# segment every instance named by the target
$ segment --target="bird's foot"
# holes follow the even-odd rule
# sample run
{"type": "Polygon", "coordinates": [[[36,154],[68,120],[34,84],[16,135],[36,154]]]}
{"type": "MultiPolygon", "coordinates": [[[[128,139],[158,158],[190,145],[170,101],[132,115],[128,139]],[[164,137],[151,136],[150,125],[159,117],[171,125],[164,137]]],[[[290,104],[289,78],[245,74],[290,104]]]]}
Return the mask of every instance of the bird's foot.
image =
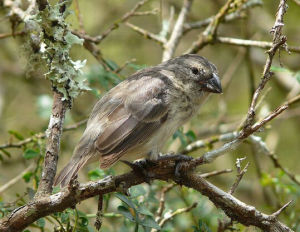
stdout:
{"type": "Polygon", "coordinates": [[[153,174],[146,169],[156,164],[155,163],[155,162],[145,159],[141,159],[134,162],[130,162],[125,160],[121,160],[121,162],[122,162],[128,166],[136,173],[144,177],[146,183],[151,184],[151,179],[153,178],[153,174]]]}
{"type": "Polygon", "coordinates": [[[190,171],[186,168],[186,162],[193,160],[193,157],[187,155],[179,154],[168,154],[166,155],[160,156],[158,159],[158,161],[166,161],[170,160],[171,161],[175,161],[175,174],[174,172],[175,177],[175,181],[180,184],[181,182],[181,180],[182,174],[188,172],[186,171],[190,171]]]}

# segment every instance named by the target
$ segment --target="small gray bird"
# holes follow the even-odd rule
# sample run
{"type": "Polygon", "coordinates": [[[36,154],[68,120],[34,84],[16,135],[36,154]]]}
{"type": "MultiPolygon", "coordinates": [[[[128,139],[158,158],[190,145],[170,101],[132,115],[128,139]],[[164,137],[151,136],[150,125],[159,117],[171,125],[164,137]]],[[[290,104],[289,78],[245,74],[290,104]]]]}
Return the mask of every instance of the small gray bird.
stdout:
{"type": "Polygon", "coordinates": [[[56,178],[54,185],[61,184],[61,187],[68,185],[70,181],[78,172],[83,166],[91,162],[100,161],[100,168],[105,169],[110,167],[120,159],[125,160],[132,160],[144,157],[151,160],[155,160],[159,157],[159,152],[167,140],[173,133],[196,113],[207,97],[209,93],[222,93],[222,89],[216,67],[205,58],[194,54],[186,54],[170,60],[156,66],[144,69],[134,74],[113,88],[98,101],[94,107],[87,123],[87,126],[79,142],[70,161],[63,169],[56,178]]]}

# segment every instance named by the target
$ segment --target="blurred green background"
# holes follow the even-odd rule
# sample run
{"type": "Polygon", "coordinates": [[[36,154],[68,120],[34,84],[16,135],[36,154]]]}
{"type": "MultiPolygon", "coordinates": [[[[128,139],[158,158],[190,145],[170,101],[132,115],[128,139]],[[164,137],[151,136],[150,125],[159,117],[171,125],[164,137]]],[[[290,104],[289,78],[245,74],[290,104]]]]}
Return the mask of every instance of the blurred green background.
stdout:
{"type": "MultiPolygon", "coordinates": [[[[227,84],[223,95],[211,96],[199,114],[182,129],[183,141],[178,137],[170,140],[165,150],[178,151],[184,144],[194,140],[194,134],[200,139],[236,130],[245,117],[251,96],[249,63],[252,67],[256,86],[259,82],[266,58],[265,50],[258,48],[247,49],[240,47],[221,44],[213,44],[207,46],[198,53],[215,64],[227,84]],[[185,134],[190,130],[194,131],[190,137],[185,134]]],[[[28,137],[35,133],[42,132],[47,128],[52,102],[51,87],[49,81],[45,80],[42,69],[38,69],[29,62],[24,37],[0,39],[0,144],[28,137]]],[[[72,47],[72,60],[87,60],[83,75],[88,81],[92,91],[83,94],[75,100],[72,109],[68,112],[65,124],[69,125],[87,118],[94,104],[102,94],[119,81],[143,67],[161,63],[162,49],[158,44],[141,36],[123,24],[113,32],[98,46],[105,60],[119,68],[128,60],[137,59],[125,67],[118,76],[105,72],[100,64],[84,47],[77,45],[72,47]]],[[[243,144],[236,150],[219,158],[211,164],[199,167],[198,172],[206,172],[234,167],[236,157],[246,157],[250,165],[247,172],[239,186],[235,195],[241,200],[256,207],[266,213],[271,213],[281,205],[292,199],[293,203],[280,219],[295,230],[300,231],[299,223],[300,217],[299,186],[290,181],[284,173],[274,167],[270,159],[254,150],[247,144],[243,144]],[[257,164],[261,167],[262,177],[258,179],[257,164]],[[263,189],[267,192],[270,202],[266,200],[263,189]]],[[[300,141],[300,105],[297,104],[270,123],[262,132],[258,133],[277,156],[283,166],[287,168],[300,179],[299,161],[300,141]]],[[[257,118],[261,118],[289,98],[299,93],[300,54],[282,51],[274,58],[273,67],[275,75],[265,88],[264,99],[260,105],[257,118]]],[[[225,216],[202,195],[186,188],[175,187],[167,196],[167,210],[174,210],[198,202],[198,206],[189,213],[177,216],[164,227],[165,231],[193,231],[199,219],[215,232],[218,224],[217,219],[225,216]]],[[[278,1],[264,0],[262,6],[251,8],[245,13],[248,17],[223,24],[219,27],[218,35],[239,38],[268,41],[272,39],[269,32],[274,23],[278,1]]],[[[96,36],[100,34],[136,4],[137,0],[79,1],[79,7],[83,20],[84,28],[87,34],[96,36]]],[[[9,156],[1,151],[0,185],[4,184],[19,174],[32,163],[41,162],[40,155],[29,159],[24,158],[27,150],[43,151],[43,141],[39,141],[32,147],[28,146],[21,149],[7,149],[9,156]]],[[[153,0],[144,5],[139,11],[158,9],[158,14],[132,17],[129,22],[157,34],[161,31],[162,21],[170,16],[170,7],[174,7],[176,19],[182,4],[181,0],[153,0]]],[[[292,1],[288,1],[289,6],[285,19],[284,33],[287,37],[289,45],[300,46],[300,30],[299,23],[300,7],[292,1]]],[[[215,14],[226,1],[220,0],[198,0],[193,3],[187,22],[202,20],[215,14]]],[[[29,176],[27,182],[22,179],[1,194],[1,201],[7,203],[22,199],[28,201],[28,188],[35,190],[36,184],[33,177],[29,176]]],[[[73,150],[84,129],[84,125],[77,129],[63,133],[58,169],[61,169],[71,156],[73,150]]],[[[137,203],[149,200],[145,207],[154,212],[159,198],[159,191],[166,183],[155,181],[150,187],[146,184],[142,185],[144,190],[138,189],[137,203]]],[[[135,225],[122,218],[104,218],[103,231],[133,231],[135,225]]],[[[198,36],[202,29],[189,32],[182,38],[175,55],[182,54],[198,36]]],[[[228,190],[233,182],[236,172],[209,179],[223,190],[228,190]]],[[[93,172],[97,176],[106,175],[95,170],[99,164],[93,164],[83,169],[78,176],[81,181],[86,181],[93,177],[93,172]]],[[[96,214],[96,199],[89,199],[77,207],[86,214],[96,214]]],[[[0,33],[10,32],[11,28],[5,10],[1,10],[0,33]]],[[[70,8],[74,11],[68,19],[72,29],[79,29],[74,2],[70,8]]],[[[109,200],[107,212],[116,212],[121,200],[113,197],[109,200]]],[[[116,165],[111,172],[121,173],[128,169],[122,165],[116,165]]],[[[206,149],[193,152],[194,157],[200,156],[206,149]]],[[[52,232],[53,225],[47,221],[47,229],[52,232]]],[[[235,225],[243,231],[251,231],[239,225],[235,225]]]]}

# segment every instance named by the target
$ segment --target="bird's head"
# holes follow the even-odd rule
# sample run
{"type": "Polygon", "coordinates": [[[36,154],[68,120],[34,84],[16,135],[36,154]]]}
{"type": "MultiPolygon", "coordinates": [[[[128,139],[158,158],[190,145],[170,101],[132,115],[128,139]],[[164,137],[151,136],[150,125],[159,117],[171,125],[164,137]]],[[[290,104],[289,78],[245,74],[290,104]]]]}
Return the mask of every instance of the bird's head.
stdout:
{"type": "Polygon", "coordinates": [[[173,73],[174,78],[182,85],[187,89],[190,89],[191,93],[197,93],[202,94],[206,92],[217,93],[222,93],[222,88],[221,84],[216,67],[205,58],[201,56],[194,54],[186,54],[167,61],[162,64],[164,68],[173,73]]]}

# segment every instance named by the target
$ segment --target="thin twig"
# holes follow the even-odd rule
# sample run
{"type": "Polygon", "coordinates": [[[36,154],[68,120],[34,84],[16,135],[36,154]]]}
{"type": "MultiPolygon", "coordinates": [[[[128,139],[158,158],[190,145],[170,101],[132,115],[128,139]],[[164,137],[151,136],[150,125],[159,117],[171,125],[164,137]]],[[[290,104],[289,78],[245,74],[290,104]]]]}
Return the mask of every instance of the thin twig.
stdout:
{"type": "Polygon", "coordinates": [[[158,35],[152,33],[144,29],[132,24],[128,22],[127,22],[124,24],[136,32],[142,35],[147,39],[149,39],[154,41],[158,43],[163,46],[166,42],[166,39],[158,35]]]}
{"type": "Polygon", "coordinates": [[[27,33],[24,31],[17,31],[19,32],[9,33],[4,33],[0,34],[0,39],[3,39],[11,37],[20,36],[24,35],[27,33]]]}
{"type": "Polygon", "coordinates": [[[223,169],[225,170],[214,171],[206,173],[201,174],[199,175],[203,178],[208,178],[223,174],[227,173],[231,173],[232,171],[232,169],[223,169]]]}
{"type": "Polygon", "coordinates": [[[189,13],[193,0],[184,0],[182,8],[174,27],[170,37],[166,44],[165,44],[163,53],[162,57],[162,61],[165,61],[171,59],[179,42],[179,41],[182,36],[183,32],[183,27],[188,13],[189,13]]]}
{"type": "Polygon", "coordinates": [[[163,219],[159,222],[159,226],[162,227],[166,224],[165,223],[174,218],[176,215],[191,211],[194,208],[196,208],[198,203],[196,202],[194,202],[191,206],[184,208],[178,209],[173,212],[168,214],[169,215],[164,215],[163,219]]]}
{"type": "Polygon", "coordinates": [[[209,24],[203,33],[200,34],[197,41],[195,41],[192,45],[187,51],[186,53],[196,53],[205,46],[210,43],[214,40],[216,36],[217,30],[220,24],[224,19],[225,16],[228,12],[231,6],[231,3],[235,0],[227,0],[227,1],[225,4],[213,18],[213,19],[209,24]]]}
{"type": "Polygon", "coordinates": [[[300,182],[293,173],[292,173],[279,162],[278,158],[274,153],[270,151],[266,144],[260,137],[256,136],[250,136],[248,140],[253,146],[255,146],[257,150],[261,152],[265,155],[269,157],[272,161],[275,168],[279,168],[282,171],[296,184],[300,186],[300,182]]]}
{"type": "Polygon", "coordinates": [[[228,192],[228,193],[232,195],[235,191],[244,175],[247,171],[247,169],[250,163],[248,162],[244,168],[242,170],[241,167],[241,163],[245,158],[245,157],[243,158],[238,159],[240,158],[238,158],[236,162],[237,174],[235,182],[233,184],[228,192]]]}
{"type": "Polygon", "coordinates": [[[12,179],[10,180],[5,184],[0,187],[0,194],[1,194],[6,190],[15,184],[20,180],[22,179],[24,174],[28,172],[34,168],[34,164],[32,164],[29,166],[22,172],[18,175],[12,179]]]}
{"type": "Polygon", "coordinates": [[[85,34],[85,31],[82,17],[79,6],[78,0],[75,0],[74,3],[75,9],[75,13],[77,18],[78,24],[79,22],[80,33],[85,34]]]}
{"type": "Polygon", "coordinates": [[[280,215],[280,213],[286,209],[293,201],[294,200],[291,200],[284,205],[278,210],[271,215],[276,218],[280,215]]]}
{"type": "Polygon", "coordinates": [[[166,193],[172,189],[175,185],[174,183],[171,184],[165,187],[161,190],[160,200],[159,202],[159,206],[156,213],[157,214],[156,221],[158,222],[160,220],[165,207],[165,199],[166,193]]]}
{"type": "MultiPolygon", "coordinates": [[[[236,38],[226,37],[216,37],[215,42],[225,44],[240,46],[249,47],[256,47],[264,49],[269,49],[274,45],[272,44],[274,43],[265,41],[249,40],[236,38]]],[[[300,53],[300,47],[292,46],[287,46],[288,50],[292,52],[300,53]]]]}
{"type": "Polygon", "coordinates": [[[126,22],[131,16],[135,16],[134,15],[138,9],[144,5],[148,0],[141,0],[128,12],[124,14],[121,18],[111,25],[107,30],[102,33],[94,43],[98,44],[104,39],[114,30],[118,28],[120,24],[126,22]]]}
{"type": "MultiPolygon", "coordinates": [[[[251,8],[258,6],[260,6],[264,3],[260,0],[251,0],[246,2],[238,9],[238,10],[232,13],[225,15],[224,20],[223,19],[222,23],[232,22],[231,21],[238,19],[244,18],[243,12],[248,9],[251,8]]],[[[189,23],[184,24],[184,34],[194,29],[199,29],[208,25],[212,22],[214,17],[210,17],[203,20],[195,22],[189,23]]]]}
{"type": "MultiPolygon", "coordinates": [[[[252,99],[243,128],[240,134],[241,138],[246,134],[247,134],[247,130],[250,128],[254,121],[255,113],[255,108],[259,97],[266,84],[270,79],[272,75],[272,73],[270,70],[272,64],[273,58],[275,55],[278,49],[282,46],[284,47],[286,43],[287,39],[286,37],[281,35],[282,28],[284,24],[283,23],[283,17],[287,7],[286,2],[286,0],[281,0],[279,4],[278,10],[276,15],[276,19],[271,31],[273,34],[273,40],[272,47],[267,51],[268,55],[264,68],[262,77],[261,81],[258,86],[253,95],[252,99]]],[[[276,109],[279,111],[285,109],[276,109]]]]}
{"type": "Polygon", "coordinates": [[[154,9],[149,11],[135,12],[134,12],[133,16],[143,16],[152,15],[156,15],[159,11],[160,10],[156,8],[154,9]]]}
{"type": "MultiPolygon", "coordinates": [[[[46,133],[38,133],[34,135],[21,141],[14,143],[10,142],[5,144],[0,145],[0,149],[15,148],[21,148],[25,145],[29,143],[33,142],[37,139],[43,139],[46,137],[46,133]]],[[[62,130],[64,131],[68,131],[76,129],[81,126],[87,122],[87,119],[85,119],[83,120],[78,122],[71,125],[67,126],[62,130]]]]}
{"type": "Polygon", "coordinates": [[[115,70],[114,69],[115,73],[119,73],[130,64],[134,63],[135,61],[136,63],[136,59],[134,58],[132,59],[131,59],[127,61],[118,68],[115,70]]]}

